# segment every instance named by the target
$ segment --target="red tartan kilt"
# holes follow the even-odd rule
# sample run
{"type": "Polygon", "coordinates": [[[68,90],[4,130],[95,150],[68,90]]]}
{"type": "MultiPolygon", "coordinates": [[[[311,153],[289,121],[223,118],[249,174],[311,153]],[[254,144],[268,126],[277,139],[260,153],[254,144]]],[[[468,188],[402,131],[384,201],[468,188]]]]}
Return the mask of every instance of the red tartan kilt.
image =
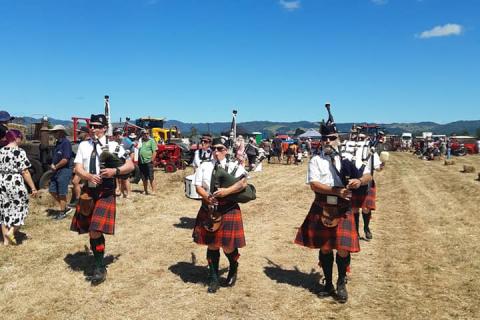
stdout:
{"type": "Polygon", "coordinates": [[[98,198],[91,194],[95,200],[95,204],[93,212],[89,217],[85,216],[79,213],[79,204],[76,208],[76,212],[73,217],[70,230],[78,232],[80,234],[88,233],[90,231],[95,231],[113,235],[115,227],[116,203],[115,195],[110,193],[111,195],[103,197],[101,196],[98,198]]]}
{"type": "Polygon", "coordinates": [[[352,194],[352,209],[357,209],[376,210],[376,186],[374,186],[369,188],[367,194],[361,195],[363,194],[352,194]]]}
{"type": "Polygon", "coordinates": [[[355,226],[354,216],[351,211],[348,211],[345,217],[340,218],[338,225],[335,227],[331,228],[324,226],[321,220],[321,207],[313,203],[302,225],[298,230],[295,241],[296,244],[310,248],[315,248],[327,250],[344,250],[350,252],[359,252],[360,250],[359,241],[355,226]]]}
{"type": "Polygon", "coordinates": [[[216,247],[229,248],[240,248],[246,246],[242,217],[240,208],[238,204],[222,216],[222,226],[215,232],[209,232],[204,228],[203,224],[207,217],[208,213],[202,206],[198,212],[194,229],[192,235],[195,243],[203,245],[212,245],[216,247]]]}

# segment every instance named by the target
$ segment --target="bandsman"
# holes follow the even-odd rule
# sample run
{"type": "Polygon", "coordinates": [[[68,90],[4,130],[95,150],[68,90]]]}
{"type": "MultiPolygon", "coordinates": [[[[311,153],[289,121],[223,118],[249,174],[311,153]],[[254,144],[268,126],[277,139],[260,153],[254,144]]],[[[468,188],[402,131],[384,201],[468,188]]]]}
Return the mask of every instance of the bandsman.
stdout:
{"type": "Polygon", "coordinates": [[[357,189],[363,185],[367,185],[371,178],[367,169],[362,176],[360,175],[353,162],[348,159],[342,159],[339,152],[339,138],[333,118],[330,112],[330,105],[327,103],[326,107],[329,113],[329,120],[321,125],[322,142],[321,140],[322,150],[311,158],[308,169],[307,183],[315,194],[315,199],[312,204],[307,216],[297,233],[295,243],[313,249],[319,249],[319,264],[323,271],[325,284],[320,293],[321,296],[335,295],[335,289],[333,285],[332,278],[334,257],[333,250],[337,250],[336,259],[338,274],[336,293],[336,298],[343,303],[349,300],[346,285],[346,277],[347,267],[350,263],[350,254],[360,251],[359,241],[351,208],[351,202],[352,190],[357,189]]]}

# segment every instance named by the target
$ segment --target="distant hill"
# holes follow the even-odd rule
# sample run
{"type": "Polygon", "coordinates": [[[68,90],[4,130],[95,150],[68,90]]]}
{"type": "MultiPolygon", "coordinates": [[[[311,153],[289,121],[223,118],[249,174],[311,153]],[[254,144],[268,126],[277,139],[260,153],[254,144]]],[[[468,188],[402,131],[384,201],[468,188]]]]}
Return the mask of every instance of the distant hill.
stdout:
{"type": "MultiPolygon", "coordinates": [[[[33,123],[37,123],[41,121],[41,119],[39,118],[25,117],[17,117],[13,122],[27,126],[33,123]]],[[[57,119],[49,118],[49,121],[51,125],[55,125],[60,124],[66,126],[72,126],[72,121],[70,120],[61,120],[57,119]]]]}
{"type": "MultiPolygon", "coordinates": [[[[388,134],[400,134],[404,132],[418,133],[425,132],[432,132],[435,134],[444,134],[449,135],[453,133],[460,134],[468,133],[469,135],[476,136],[479,129],[480,131],[480,120],[474,120],[470,121],[457,121],[445,124],[438,124],[434,122],[401,123],[379,124],[388,134]]],[[[319,126],[318,122],[301,121],[295,122],[250,121],[250,122],[237,123],[247,132],[261,132],[268,136],[278,132],[283,133],[293,134],[298,127],[304,130],[312,128],[318,130],[319,126]]],[[[194,128],[199,133],[210,132],[215,134],[230,131],[231,122],[193,123],[187,123],[176,120],[170,120],[166,122],[166,127],[177,126],[186,136],[194,128]]],[[[27,125],[41,120],[29,117],[22,118],[17,118],[15,122],[27,125]]],[[[51,125],[61,124],[67,127],[72,126],[72,122],[68,120],[61,120],[49,118],[51,125]]],[[[338,123],[337,127],[340,132],[348,132],[354,123],[338,123]]],[[[359,122],[356,124],[362,124],[365,122],[359,122]]]]}
{"type": "MultiPolygon", "coordinates": [[[[469,135],[475,136],[480,128],[480,120],[472,121],[458,121],[446,124],[438,124],[434,122],[402,123],[378,124],[389,134],[400,134],[404,132],[418,133],[425,132],[432,132],[435,134],[444,134],[449,135],[453,133],[462,134],[467,131],[469,135]]],[[[298,127],[304,130],[312,128],[319,130],[319,122],[310,122],[306,121],[294,122],[281,122],[257,121],[238,123],[248,132],[253,132],[255,131],[264,133],[268,135],[279,132],[293,134],[298,127]]],[[[173,120],[165,122],[167,126],[176,125],[182,132],[186,133],[190,132],[193,126],[199,133],[206,132],[218,133],[230,130],[230,122],[202,123],[185,123],[173,120]]],[[[348,132],[354,123],[338,123],[337,127],[340,132],[348,132]]],[[[365,122],[358,122],[359,125],[365,122]]]]}

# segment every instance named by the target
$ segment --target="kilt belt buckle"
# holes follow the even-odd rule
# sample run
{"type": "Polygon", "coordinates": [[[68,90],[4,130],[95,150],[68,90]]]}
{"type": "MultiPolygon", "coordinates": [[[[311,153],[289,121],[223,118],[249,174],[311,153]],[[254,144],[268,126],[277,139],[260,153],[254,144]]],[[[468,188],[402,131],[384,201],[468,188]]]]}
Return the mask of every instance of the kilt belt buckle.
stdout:
{"type": "Polygon", "coordinates": [[[330,205],[338,205],[338,198],[337,196],[327,195],[326,198],[326,203],[330,205]]]}

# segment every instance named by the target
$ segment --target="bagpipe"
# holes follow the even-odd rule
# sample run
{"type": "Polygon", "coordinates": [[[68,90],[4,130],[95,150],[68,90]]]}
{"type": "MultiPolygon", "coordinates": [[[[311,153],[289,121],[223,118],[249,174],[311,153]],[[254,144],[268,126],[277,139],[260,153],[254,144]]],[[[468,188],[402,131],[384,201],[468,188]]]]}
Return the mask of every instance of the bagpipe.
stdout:
{"type": "MultiPolygon", "coordinates": [[[[256,199],[256,188],[251,184],[247,184],[247,187],[241,191],[222,198],[213,199],[214,204],[206,206],[208,210],[207,218],[204,222],[203,225],[206,230],[210,232],[215,232],[222,226],[222,215],[235,207],[239,203],[246,203],[256,199]]],[[[231,173],[217,164],[215,164],[212,174],[210,190],[211,195],[220,188],[227,188],[238,182],[246,176],[235,177],[235,174],[238,168],[238,162],[237,165],[231,173]]]]}
{"type": "Polygon", "coordinates": [[[107,119],[108,125],[108,130],[106,133],[106,144],[101,146],[102,152],[99,157],[100,163],[100,169],[111,168],[119,168],[125,163],[125,159],[118,156],[120,149],[119,145],[115,148],[114,152],[110,152],[109,143],[111,129],[110,116],[110,111],[109,96],[105,94],[105,115],[107,119]]]}
{"type": "MultiPolygon", "coordinates": [[[[225,169],[217,165],[215,165],[212,175],[212,183],[214,187],[214,192],[220,188],[226,188],[230,187],[241,180],[247,176],[243,175],[237,178],[236,179],[235,174],[238,168],[238,162],[231,174],[225,169]]],[[[251,184],[247,184],[247,187],[241,191],[237,193],[229,195],[226,197],[222,198],[222,200],[227,202],[234,203],[246,203],[256,199],[256,191],[255,187],[251,184]]]]}

